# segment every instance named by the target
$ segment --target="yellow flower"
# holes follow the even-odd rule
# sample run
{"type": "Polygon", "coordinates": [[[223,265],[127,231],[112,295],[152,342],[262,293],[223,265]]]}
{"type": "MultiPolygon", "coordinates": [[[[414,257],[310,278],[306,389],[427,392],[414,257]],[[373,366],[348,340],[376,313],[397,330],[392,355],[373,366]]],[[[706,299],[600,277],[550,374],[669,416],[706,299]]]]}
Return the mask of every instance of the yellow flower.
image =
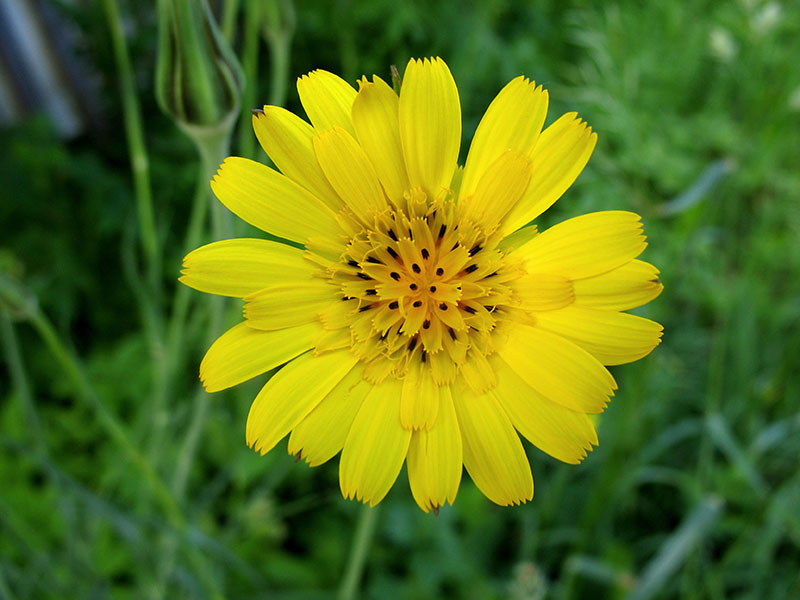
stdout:
{"type": "Polygon", "coordinates": [[[265,385],[252,404],[246,427],[246,442],[264,455],[289,433],[288,452],[316,466],[339,454],[342,495],[375,505],[390,491],[405,461],[413,497],[425,512],[455,500],[463,465],[483,494],[499,505],[521,504],[533,497],[533,478],[518,432],[540,449],[566,463],[579,463],[598,441],[589,414],[602,412],[617,385],[605,367],[644,358],[660,341],[662,326],[624,311],[651,301],[663,290],[655,266],[635,259],[646,248],[639,215],[622,211],[597,212],[570,219],[539,233],[529,223],[554,203],[579,175],[593,151],[597,135],[574,113],[565,114],[542,132],[548,104],[548,92],[521,76],[512,81],[496,96],[478,126],[463,170],[457,164],[462,130],[458,89],[446,64],[440,58],[409,61],[399,97],[381,78],[360,79],[358,92],[334,74],[319,70],[298,79],[298,92],[312,125],[280,107],[266,106],[253,117],[254,133],[280,172],[245,158],[228,157],[211,184],[222,204],[256,227],[305,246],[305,250],[262,239],[231,239],[200,247],[185,258],[182,282],[201,291],[244,299],[244,320],[215,341],[200,365],[200,377],[209,392],[225,389],[286,363],[265,385]]]}

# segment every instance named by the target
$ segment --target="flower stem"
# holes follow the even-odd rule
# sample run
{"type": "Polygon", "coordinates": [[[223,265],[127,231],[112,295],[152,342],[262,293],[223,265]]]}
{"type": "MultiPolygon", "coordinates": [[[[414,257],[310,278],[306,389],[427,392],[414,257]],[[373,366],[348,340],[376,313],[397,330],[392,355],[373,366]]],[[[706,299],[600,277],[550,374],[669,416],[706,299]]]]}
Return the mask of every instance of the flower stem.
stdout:
{"type": "Polygon", "coordinates": [[[105,10],[111,36],[112,46],[118,73],[131,169],[133,174],[141,241],[148,268],[149,284],[156,286],[160,280],[161,257],[160,248],[155,221],[149,175],[149,160],[144,141],[141,112],[135,88],[135,82],[125,40],[118,4],[116,0],[102,0],[105,10]]]}
{"type": "Polygon", "coordinates": [[[380,510],[379,506],[373,507],[364,505],[359,516],[346,570],[339,589],[338,600],[355,600],[364,568],[366,557],[372,541],[377,521],[378,514],[380,510]]]}
{"type": "Polygon", "coordinates": [[[258,71],[259,31],[262,12],[260,0],[247,0],[244,9],[244,32],[241,63],[245,81],[242,104],[243,112],[242,117],[239,122],[239,141],[238,145],[240,155],[247,158],[255,158],[255,150],[254,137],[252,131],[250,109],[256,108],[258,92],[258,71]]]}

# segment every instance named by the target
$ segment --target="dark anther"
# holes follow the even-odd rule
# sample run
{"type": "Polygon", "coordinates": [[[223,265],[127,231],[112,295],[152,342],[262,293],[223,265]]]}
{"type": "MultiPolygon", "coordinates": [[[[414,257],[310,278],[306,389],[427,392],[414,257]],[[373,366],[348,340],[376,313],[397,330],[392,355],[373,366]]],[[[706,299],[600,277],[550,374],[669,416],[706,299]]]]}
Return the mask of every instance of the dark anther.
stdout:
{"type": "Polygon", "coordinates": [[[442,224],[439,231],[438,235],[439,239],[443,237],[445,233],[447,228],[446,224],[442,224]]]}
{"type": "Polygon", "coordinates": [[[389,234],[390,238],[396,242],[398,241],[398,239],[394,231],[390,228],[388,231],[388,236],[389,234]]]}
{"type": "Polygon", "coordinates": [[[455,341],[456,339],[456,334],[453,328],[449,328],[449,332],[451,339],[455,341]]]}
{"type": "Polygon", "coordinates": [[[372,280],[372,278],[368,275],[362,272],[358,272],[356,276],[364,280],[372,280]]]}
{"type": "Polygon", "coordinates": [[[472,256],[482,250],[482,246],[479,244],[475,246],[469,251],[469,255],[472,256]]]}
{"type": "Polygon", "coordinates": [[[431,322],[430,324],[430,320],[425,320],[422,325],[423,329],[429,329],[431,322]]]}
{"type": "Polygon", "coordinates": [[[465,271],[467,273],[471,273],[478,269],[478,265],[476,264],[472,264],[466,268],[465,271]]]}
{"type": "Polygon", "coordinates": [[[427,359],[427,355],[426,351],[423,350],[421,354],[421,362],[424,363],[425,363],[427,359]]]}
{"type": "Polygon", "coordinates": [[[417,290],[418,288],[417,284],[415,283],[411,283],[409,286],[410,289],[413,290],[417,290]]]}
{"type": "Polygon", "coordinates": [[[460,245],[458,244],[460,243],[456,242],[451,249],[451,251],[453,251],[460,245]]]}
{"type": "Polygon", "coordinates": [[[399,307],[399,303],[396,301],[391,301],[393,302],[389,303],[388,308],[393,310],[398,308],[399,307]]]}
{"type": "Polygon", "coordinates": [[[399,258],[397,253],[393,248],[389,247],[387,247],[387,252],[395,259],[399,258]]]}
{"type": "Polygon", "coordinates": [[[352,259],[348,261],[349,266],[358,267],[358,262],[352,259]]]}
{"type": "Polygon", "coordinates": [[[359,312],[363,312],[368,310],[372,308],[372,305],[370,304],[366,305],[365,305],[359,308],[359,312]]]}
{"type": "Polygon", "coordinates": [[[486,310],[490,312],[494,311],[496,307],[497,306],[485,306],[486,310]]]}
{"type": "Polygon", "coordinates": [[[422,304],[422,302],[418,300],[413,302],[413,307],[417,308],[421,306],[422,304]]]}
{"type": "Polygon", "coordinates": [[[440,268],[437,268],[436,273],[437,276],[441,276],[444,274],[444,270],[442,267],[438,267],[440,268]]]}
{"type": "Polygon", "coordinates": [[[446,303],[442,302],[439,306],[439,309],[443,311],[448,309],[448,305],[446,303]]]}
{"type": "Polygon", "coordinates": [[[416,346],[417,342],[417,338],[415,337],[416,338],[412,338],[408,345],[408,351],[411,352],[413,351],[416,346]]]}
{"type": "Polygon", "coordinates": [[[378,294],[376,293],[378,292],[374,289],[367,289],[365,293],[369,296],[378,294]]]}
{"type": "Polygon", "coordinates": [[[473,308],[469,306],[465,306],[464,309],[467,312],[471,314],[476,314],[477,311],[473,308]]]}
{"type": "Polygon", "coordinates": [[[424,247],[421,251],[421,256],[422,254],[423,259],[428,259],[430,255],[428,250],[425,248],[424,247]]]}
{"type": "Polygon", "coordinates": [[[370,257],[367,258],[366,261],[367,262],[375,264],[382,264],[382,262],[378,259],[375,257],[370,256],[370,257]]]}
{"type": "Polygon", "coordinates": [[[421,272],[421,268],[420,267],[417,263],[413,263],[412,266],[412,270],[417,274],[421,272]]]}
{"type": "Polygon", "coordinates": [[[400,275],[396,272],[391,272],[390,275],[394,280],[399,281],[400,279],[400,275]]]}
{"type": "Polygon", "coordinates": [[[340,299],[343,301],[348,301],[352,299],[352,297],[348,296],[344,296],[340,299]]]}
{"type": "Polygon", "coordinates": [[[495,272],[492,273],[484,277],[484,279],[496,276],[497,274],[496,270],[495,272]]]}
{"type": "Polygon", "coordinates": [[[429,289],[431,293],[435,293],[437,291],[437,287],[433,285],[429,287],[429,289]]]}

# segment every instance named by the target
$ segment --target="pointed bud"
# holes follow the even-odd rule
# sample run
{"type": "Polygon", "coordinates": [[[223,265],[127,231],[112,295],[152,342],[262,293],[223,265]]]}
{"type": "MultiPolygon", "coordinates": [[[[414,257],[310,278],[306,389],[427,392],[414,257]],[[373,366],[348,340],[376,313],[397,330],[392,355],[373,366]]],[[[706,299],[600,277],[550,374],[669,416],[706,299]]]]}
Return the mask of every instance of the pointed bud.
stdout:
{"type": "Polygon", "coordinates": [[[231,127],[239,111],[243,78],[240,66],[233,52],[225,41],[205,0],[158,0],[159,35],[158,54],[156,72],[156,95],[161,109],[173,118],[193,137],[205,130],[231,127]]]}

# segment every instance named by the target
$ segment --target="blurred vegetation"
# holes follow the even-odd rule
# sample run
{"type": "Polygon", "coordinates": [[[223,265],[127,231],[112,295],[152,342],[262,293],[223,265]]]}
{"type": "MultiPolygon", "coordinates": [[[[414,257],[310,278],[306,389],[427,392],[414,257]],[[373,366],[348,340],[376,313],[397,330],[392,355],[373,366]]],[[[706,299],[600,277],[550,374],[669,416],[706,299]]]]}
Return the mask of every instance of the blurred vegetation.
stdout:
{"type": "MultiPolygon", "coordinates": [[[[757,0],[676,2],[423,2],[221,2],[223,25],[248,77],[243,110],[275,101],[303,114],[291,79],[319,66],[341,74],[352,83],[364,72],[388,78],[391,63],[403,68],[410,56],[441,55],[460,85],[466,147],[482,112],[502,85],[522,72],[551,90],[550,122],[567,110],[578,110],[600,135],[597,150],[578,181],[543,219],[545,226],[589,210],[628,209],[642,213],[650,245],[644,256],[662,270],[665,293],[640,312],[665,324],[665,340],[650,356],[634,365],[612,368],[621,390],[598,422],[600,446],[578,467],[561,464],[526,444],[538,486],[532,503],[506,510],[488,502],[465,476],[456,505],[427,516],[414,505],[403,474],[382,506],[362,585],[364,598],[800,598],[800,169],[800,5],[757,0]]],[[[53,4],[81,31],[83,57],[96,71],[104,118],[79,139],[64,143],[41,117],[1,131],[0,267],[4,303],[0,312],[0,598],[333,598],[346,563],[360,506],[339,496],[337,461],[312,470],[277,449],[262,459],[244,445],[244,421],[260,380],[213,396],[198,419],[197,365],[208,343],[206,297],[191,293],[186,331],[175,357],[166,402],[155,398],[156,370],[142,303],[136,209],[114,58],[105,15],[99,5],[53,4]]],[[[171,306],[192,204],[201,163],[191,143],[157,108],[153,91],[156,37],[154,7],[129,1],[121,5],[143,119],[163,267],[158,310],[171,306]]],[[[233,141],[232,152],[265,159],[245,119],[233,141]]]]}

